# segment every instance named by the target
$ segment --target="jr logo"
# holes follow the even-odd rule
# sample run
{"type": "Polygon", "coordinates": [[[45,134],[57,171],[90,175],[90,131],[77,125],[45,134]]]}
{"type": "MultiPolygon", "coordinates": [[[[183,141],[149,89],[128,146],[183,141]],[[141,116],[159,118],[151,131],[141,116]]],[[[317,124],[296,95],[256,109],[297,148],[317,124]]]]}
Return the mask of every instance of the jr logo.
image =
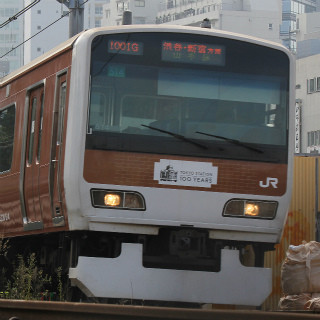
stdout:
{"type": "Polygon", "coordinates": [[[270,184],[273,188],[277,188],[278,180],[277,178],[267,177],[266,182],[264,185],[263,181],[259,181],[259,183],[260,187],[265,188],[271,187],[270,186],[270,184]]]}

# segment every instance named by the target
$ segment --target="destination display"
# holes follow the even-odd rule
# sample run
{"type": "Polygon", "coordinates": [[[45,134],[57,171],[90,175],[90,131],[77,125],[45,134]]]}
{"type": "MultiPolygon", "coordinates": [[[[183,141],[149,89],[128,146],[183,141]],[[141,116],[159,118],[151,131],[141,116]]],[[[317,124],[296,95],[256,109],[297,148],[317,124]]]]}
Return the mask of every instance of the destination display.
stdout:
{"type": "Polygon", "coordinates": [[[109,40],[108,43],[108,53],[117,53],[131,55],[143,55],[143,43],[141,42],[129,42],[121,40],[109,40]]]}
{"type": "Polygon", "coordinates": [[[212,65],[225,66],[225,47],[221,45],[214,45],[194,43],[188,42],[166,41],[162,41],[162,60],[167,61],[185,63],[203,64],[212,65]]]}

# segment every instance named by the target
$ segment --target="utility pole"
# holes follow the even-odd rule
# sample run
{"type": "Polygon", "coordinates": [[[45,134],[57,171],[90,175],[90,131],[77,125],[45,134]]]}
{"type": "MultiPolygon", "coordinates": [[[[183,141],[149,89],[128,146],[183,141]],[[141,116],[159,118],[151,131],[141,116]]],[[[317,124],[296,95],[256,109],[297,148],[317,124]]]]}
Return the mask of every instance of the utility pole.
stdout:
{"type": "Polygon", "coordinates": [[[82,31],[83,31],[84,25],[84,9],[83,0],[57,0],[58,2],[63,4],[68,7],[70,11],[69,18],[69,36],[70,38],[75,35],[82,31]]]}

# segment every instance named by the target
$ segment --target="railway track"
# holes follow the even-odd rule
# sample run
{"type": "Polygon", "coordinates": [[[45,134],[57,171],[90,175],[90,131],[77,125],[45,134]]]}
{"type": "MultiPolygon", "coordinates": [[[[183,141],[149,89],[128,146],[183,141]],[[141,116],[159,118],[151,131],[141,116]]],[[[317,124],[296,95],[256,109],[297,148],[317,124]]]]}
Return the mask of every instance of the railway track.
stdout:
{"type": "Polygon", "coordinates": [[[320,319],[320,315],[308,312],[266,312],[254,310],[203,310],[180,308],[163,308],[155,307],[127,306],[100,304],[80,303],[47,302],[31,301],[5,300],[0,300],[0,320],[18,319],[21,320],[99,320],[130,320],[134,319],[145,320],[159,320],[163,319],[182,320],[256,320],[292,320],[299,319],[303,320],[314,319],[320,319]]]}

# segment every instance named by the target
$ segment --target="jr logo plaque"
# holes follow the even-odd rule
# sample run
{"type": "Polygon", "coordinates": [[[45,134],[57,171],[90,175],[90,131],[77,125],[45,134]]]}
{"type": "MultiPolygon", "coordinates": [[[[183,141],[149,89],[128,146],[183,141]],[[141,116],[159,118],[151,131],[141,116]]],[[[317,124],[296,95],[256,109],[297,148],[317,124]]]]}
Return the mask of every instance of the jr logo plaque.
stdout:
{"type": "Polygon", "coordinates": [[[161,159],[160,162],[156,162],[154,165],[154,180],[156,180],[161,184],[171,185],[188,186],[210,188],[212,184],[217,184],[218,172],[218,167],[212,166],[212,163],[202,162],[185,161],[173,160],[161,159]]]}

